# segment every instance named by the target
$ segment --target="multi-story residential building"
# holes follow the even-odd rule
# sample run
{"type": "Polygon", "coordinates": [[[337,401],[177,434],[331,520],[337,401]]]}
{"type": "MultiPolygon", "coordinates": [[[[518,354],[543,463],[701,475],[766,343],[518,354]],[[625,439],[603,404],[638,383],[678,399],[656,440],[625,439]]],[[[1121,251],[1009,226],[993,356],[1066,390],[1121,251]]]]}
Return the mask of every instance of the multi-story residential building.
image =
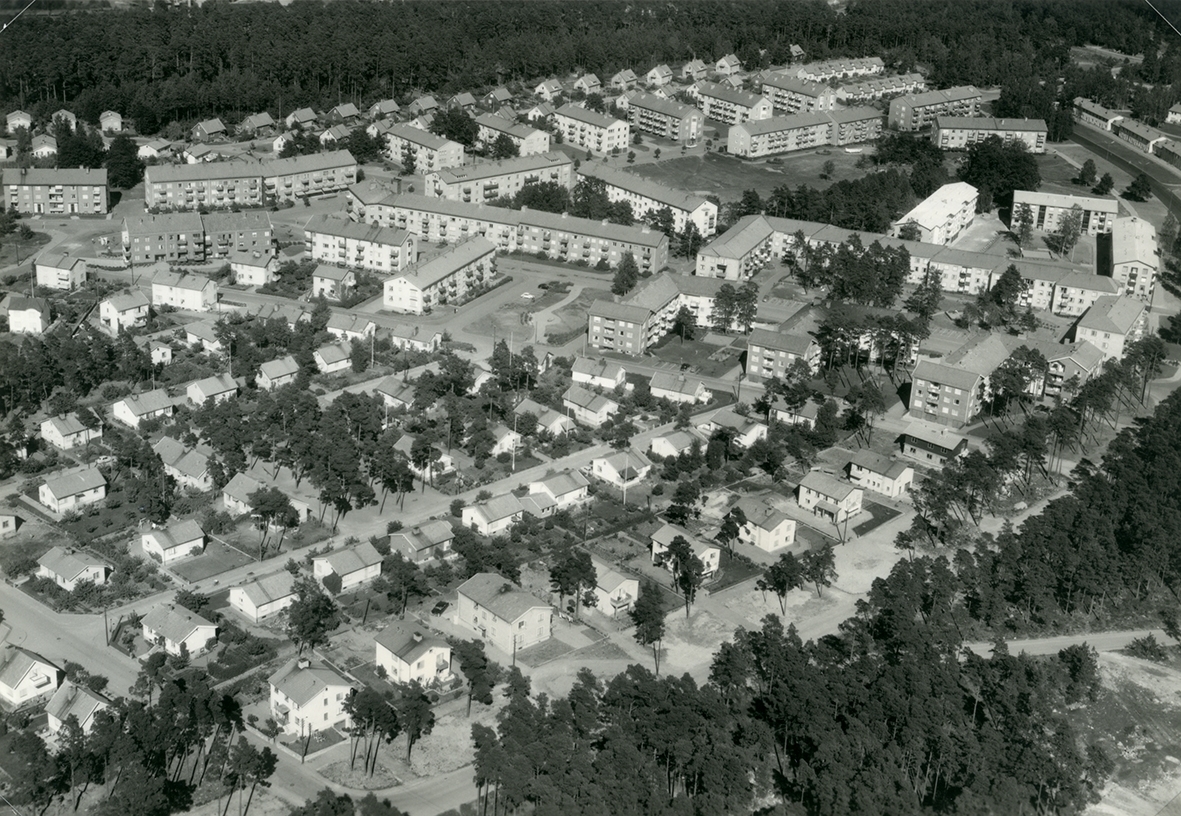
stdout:
{"type": "Polygon", "coordinates": [[[1120,139],[1147,153],[1154,153],[1156,147],[1167,139],[1167,135],[1158,129],[1137,121],[1128,119],[1123,119],[1112,126],[1112,132],[1120,139]]]}
{"type": "Polygon", "coordinates": [[[557,131],[562,134],[564,143],[598,153],[608,153],[626,150],[630,142],[630,127],[628,123],[572,104],[567,104],[556,110],[553,119],[557,131]]]}
{"type": "Polygon", "coordinates": [[[197,213],[178,213],[156,215],[129,216],[124,219],[122,233],[124,257],[133,264],[146,264],[161,261],[173,263],[202,261],[205,257],[205,235],[202,217],[197,213]]]}
{"type": "Polygon", "coordinates": [[[705,118],[733,125],[744,122],[771,118],[773,110],[771,103],[766,97],[731,88],[725,85],[708,82],[698,82],[690,91],[697,99],[705,118]]]}
{"type": "Polygon", "coordinates": [[[213,309],[218,300],[218,286],[216,282],[202,275],[189,275],[168,271],[156,273],[152,281],[152,305],[157,306],[170,306],[174,308],[195,311],[208,311],[213,309]]]}
{"type": "Polygon", "coordinates": [[[889,106],[888,123],[891,128],[903,131],[918,131],[932,125],[938,116],[979,116],[982,93],[973,86],[959,86],[953,88],[899,96],[892,100],[889,106]]]}
{"type": "Polygon", "coordinates": [[[863,103],[891,98],[898,95],[919,93],[926,90],[926,82],[924,77],[916,72],[902,75],[885,77],[877,77],[840,85],[835,92],[837,102],[845,104],[863,103]]]}
{"type": "Polygon", "coordinates": [[[727,150],[732,154],[751,158],[827,145],[841,146],[874,140],[880,136],[883,120],[880,112],[870,106],[823,112],[800,113],[740,124],[729,128],[727,150]]]}
{"type": "Polygon", "coordinates": [[[346,190],[356,182],[358,167],[356,159],[346,149],[262,162],[264,194],[267,202],[275,203],[302,199],[346,190]]]}
{"type": "Polygon", "coordinates": [[[78,288],[87,280],[87,264],[84,259],[65,253],[40,254],[34,261],[34,269],[38,286],[57,290],[72,291],[78,288]]]}
{"type": "Polygon", "coordinates": [[[404,230],[365,224],[321,214],[310,218],[304,226],[305,248],[312,259],[318,263],[365,270],[385,274],[392,274],[403,270],[417,260],[418,241],[416,236],[404,230]]]}
{"type": "Polygon", "coordinates": [[[820,112],[833,110],[836,105],[836,91],[828,85],[801,79],[789,70],[771,73],[764,77],[761,92],[764,97],[770,101],[775,111],[790,114],[820,112]]]}
{"type": "Polygon", "coordinates": [[[637,288],[621,303],[606,299],[593,302],[588,310],[588,342],[591,347],[639,356],[672,329],[676,315],[682,307],[687,308],[694,316],[698,325],[707,326],[711,324],[713,304],[722,281],[691,276],[673,275],[657,275],[637,288]]]}
{"type": "Polygon", "coordinates": [[[195,164],[163,164],[148,166],[145,171],[145,205],[150,210],[173,211],[189,211],[201,208],[215,209],[233,206],[244,207],[261,207],[264,203],[263,175],[259,162],[227,161],[195,164]]]}
{"type": "Polygon", "coordinates": [[[547,182],[556,183],[568,189],[572,186],[573,160],[563,152],[551,152],[440,170],[425,174],[423,192],[426,196],[477,204],[499,198],[507,199],[515,195],[526,185],[547,182]]]}
{"type": "Polygon", "coordinates": [[[495,114],[485,113],[475,117],[478,128],[477,141],[486,148],[490,148],[502,134],[507,137],[517,147],[519,156],[526,156],[545,153],[550,150],[551,137],[548,132],[519,124],[495,114]]]}
{"type": "Polygon", "coordinates": [[[603,260],[611,267],[616,267],[624,255],[631,253],[641,271],[658,271],[668,264],[668,239],[663,234],[646,226],[628,227],[559,214],[529,210],[518,211],[405,194],[387,198],[379,204],[366,206],[364,217],[368,220],[409,230],[425,240],[454,243],[478,236],[491,240],[503,252],[520,251],[528,253],[544,252],[551,258],[573,261],[582,259],[592,266],[603,260]]]}
{"type": "Polygon", "coordinates": [[[942,186],[894,223],[891,228],[891,236],[902,238],[902,233],[910,228],[917,229],[919,241],[945,245],[951,243],[974,219],[978,195],[977,188],[964,182],[953,182],[942,186]]]}
{"type": "Polygon", "coordinates": [[[1040,154],[1045,152],[1048,129],[1043,119],[1003,119],[983,117],[942,116],[936,116],[931,136],[933,144],[945,150],[962,150],[993,136],[999,137],[1006,144],[1022,142],[1031,153],[1040,154]]]}
{"type": "Polygon", "coordinates": [[[344,705],[361,686],[321,659],[314,656],[293,658],[269,678],[269,705],[271,716],[285,734],[302,737],[336,728],[347,729],[350,719],[344,705]]]}
{"type": "Polygon", "coordinates": [[[992,374],[1010,353],[1001,340],[994,335],[989,335],[977,342],[971,342],[941,360],[921,359],[913,370],[909,412],[912,417],[944,425],[962,426],[971,421],[991,398],[990,379],[992,374]]]}
{"type": "Polygon", "coordinates": [[[515,655],[518,651],[550,639],[552,632],[552,608],[530,594],[521,590],[499,574],[482,572],[471,577],[458,588],[456,623],[474,632],[505,654],[515,655]]]}
{"type": "Polygon", "coordinates": [[[876,141],[881,135],[885,121],[884,116],[876,108],[868,106],[839,108],[826,114],[832,123],[829,135],[829,144],[836,146],[843,146],[876,141]]]}
{"type": "Polygon", "coordinates": [[[141,291],[135,290],[131,292],[112,296],[103,300],[99,306],[100,324],[116,336],[122,331],[146,323],[150,310],[150,299],[141,291]]]}
{"type": "Polygon", "coordinates": [[[473,237],[422,263],[412,266],[396,277],[386,280],[384,284],[383,308],[403,313],[422,314],[439,305],[461,302],[473,288],[484,285],[496,276],[496,245],[483,237],[473,237]]]}
{"type": "Polygon", "coordinates": [[[773,242],[776,232],[764,216],[747,216],[740,220],[731,228],[699,251],[696,266],[696,276],[718,278],[734,281],[744,281],[763,268],[773,255],[773,242]]]}
{"type": "Polygon", "coordinates": [[[1147,327],[1147,309],[1144,302],[1134,297],[1099,297],[1076,324],[1073,330],[1073,340],[1089,342],[1102,352],[1104,360],[1122,358],[1129,345],[1143,338],[1147,327]]]}
{"type": "Polygon", "coordinates": [[[386,142],[388,155],[395,161],[401,163],[412,162],[416,173],[427,173],[444,168],[462,166],[465,156],[463,145],[406,123],[396,123],[384,127],[383,134],[386,142]]]}
{"type": "MultiPolygon", "coordinates": [[[[1101,274],[1107,275],[1121,287],[1121,294],[1136,298],[1151,304],[1160,263],[1160,253],[1156,231],[1152,224],[1140,217],[1133,216],[1115,219],[1111,235],[1110,269],[1099,269],[1101,274]]],[[[1097,255],[1102,261],[1104,252],[1097,255]]]]}
{"type": "Polygon", "coordinates": [[[7,168],[3,172],[3,207],[27,214],[62,215],[105,215],[108,208],[108,177],[106,169],[7,168]]]}
{"type": "Polygon", "coordinates": [[[204,235],[205,250],[207,258],[227,258],[233,252],[257,252],[271,257],[275,254],[274,234],[269,213],[262,211],[249,212],[213,212],[201,216],[204,235]]]}
{"type": "Polygon", "coordinates": [[[635,92],[629,101],[627,110],[632,129],[691,146],[697,143],[704,133],[704,115],[698,109],[682,103],[649,93],[635,92]]]}
{"type": "Polygon", "coordinates": [[[1072,272],[1062,277],[1055,286],[1052,310],[1055,314],[1079,317],[1101,298],[1115,296],[1121,294],[1123,288],[1121,284],[1109,277],[1081,272],[1072,272]]]}
{"type": "Polygon", "coordinates": [[[1068,214],[1076,205],[1082,212],[1081,228],[1084,234],[1093,235],[1111,232],[1118,213],[1118,201],[1114,198],[1069,195],[1020,190],[1015,190],[1013,196],[1013,213],[1017,212],[1019,207],[1026,206],[1030,208],[1034,229],[1050,233],[1056,232],[1060,226],[1062,217],[1068,214]]]}
{"type": "Polygon", "coordinates": [[[701,236],[708,237],[716,233],[718,213],[717,205],[699,196],[683,192],[646,179],[636,174],[610,168],[603,164],[587,162],[579,167],[578,175],[582,178],[593,178],[602,180],[605,184],[609,200],[613,202],[627,201],[631,206],[633,214],[637,220],[644,219],[650,214],[667,208],[672,212],[674,229],[678,232],[684,231],[689,223],[694,224],[701,236]]]}
{"type": "Polygon", "coordinates": [[[883,60],[877,56],[866,58],[840,58],[806,64],[794,70],[797,77],[816,82],[826,82],[830,80],[864,76],[870,76],[884,73],[885,68],[883,60]]]}
{"type": "Polygon", "coordinates": [[[1115,124],[1123,120],[1124,116],[1086,98],[1078,97],[1073,100],[1074,105],[1073,112],[1075,120],[1110,131],[1115,124]]]}
{"type": "Polygon", "coordinates": [[[841,525],[862,511],[863,490],[848,482],[841,481],[821,471],[811,471],[805,475],[799,484],[797,498],[800,507],[833,524],[841,525]]]}
{"type": "Polygon", "coordinates": [[[797,361],[802,361],[814,372],[818,371],[820,359],[820,347],[809,335],[793,334],[763,329],[753,329],[747,338],[747,351],[746,372],[748,376],[755,376],[765,379],[784,377],[797,361]]]}

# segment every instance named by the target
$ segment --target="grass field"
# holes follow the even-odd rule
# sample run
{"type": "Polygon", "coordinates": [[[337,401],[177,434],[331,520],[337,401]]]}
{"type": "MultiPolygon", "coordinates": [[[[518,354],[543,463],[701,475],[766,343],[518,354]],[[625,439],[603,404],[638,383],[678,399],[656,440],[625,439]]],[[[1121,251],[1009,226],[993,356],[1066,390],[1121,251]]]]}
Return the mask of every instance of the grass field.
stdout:
{"type": "Polygon", "coordinates": [[[854,165],[861,156],[833,149],[826,154],[816,150],[778,157],[775,163],[752,163],[716,153],[672,159],[656,163],[637,165],[630,171],[668,186],[702,195],[717,195],[723,202],[739,199],[745,189],[754,189],[764,196],[769,195],[774,188],[787,184],[793,187],[804,184],[823,189],[835,181],[862,177],[865,173],[854,165]],[[830,159],[836,165],[832,179],[820,180],[822,166],[830,159]]]}
{"type": "Polygon", "coordinates": [[[721,346],[703,342],[699,340],[682,341],[675,335],[669,334],[653,350],[653,354],[663,361],[679,365],[687,363],[693,373],[711,377],[720,377],[739,363],[740,349],[734,348],[732,344],[721,346]]]}
{"type": "Polygon", "coordinates": [[[202,555],[174,566],[170,568],[187,581],[194,582],[218,575],[235,568],[251,563],[251,559],[240,552],[224,545],[217,541],[210,541],[202,555]]]}
{"type": "Polygon", "coordinates": [[[584,288],[575,299],[553,313],[553,318],[546,327],[546,336],[559,336],[571,332],[585,329],[587,322],[587,311],[593,301],[610,297],[610,289],[584,288]]]}

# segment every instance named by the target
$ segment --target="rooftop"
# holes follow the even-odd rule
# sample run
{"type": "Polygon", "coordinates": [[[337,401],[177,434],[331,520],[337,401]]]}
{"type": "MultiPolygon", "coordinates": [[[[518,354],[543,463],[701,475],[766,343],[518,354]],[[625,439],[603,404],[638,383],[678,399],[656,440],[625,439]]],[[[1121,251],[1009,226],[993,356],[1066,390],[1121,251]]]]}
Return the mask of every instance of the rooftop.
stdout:
{"type": "Polygon", "coordinates": [[[1129,297],[1099,297],[1078,322],[1078,328],[1120,335],[1127,335],[1141,318],[1145,311],[1145,304],[1140,300],[1129,297]]]}
{"type": "Polygon", "coordinates": [[[64,579],[71,580],[75,578],[87,569],[93,566],[107,567],[106,562],[96,557],[70,549],[54,546],[40,557],[37,562],[39,566],[43,566],[64,579]]]}
{"type": "Polygon", "coordinates": [[[314,557],[315,561],[326,561],[333,572],[342,577],[381,563],[382,557],[372,545],[366,541],[356,546],[341,550],[337,550],[314,557]]]}
{"type": "Polygon", "coordinates": [[[79,494],[106,485],[107,481],[101,472],[96,468],[84,467],[45,477],[45,484],[54,497],[58,499],[79,494]]]}
{"type": "Polygon", "coordinates": [[[298,707],[302,707],[325,691],[332,688],[346,687],[355,688],[354,683],[325,662],[317,658],[293,658],[269,678],[270,685],[289,699],[298,707]]]}
{"type": "Polygon", "coordinates": [[[586,162],[579,166],[578,172],[581,176],[601,179],[609,185],[656,201],[677,210],[681,210],[692,213],[709,202],[702,197],[648,180],[636,174],[612,168],[600,163],[586,162]]]}
{"type": "Polygon", "coordinates": [[[826,473],[819,471],[810,471],[800,481],[800,487],[809,489],[827,497],[833,498],[840,502],[859,488],[850,483],[841,481],[826,473]]]}
{"type": "Polygon", "coordinates": [[[950,215],[975,202],[978,196],[978,189],[965,182],[953,182],[942,186],[899,219],[897,223],[908,223],[913,222],[927,229],[934,229],[944,224],[950,215]]]}
{"type": "Polygon", "coordinates": [[[510,582],[498,574],[485,572],[476,574],[463,583],[458,589],[459,594],[467,597],[480,606],[487,609],[500,619],[511,623],[516,621],[531,610],[536,608],[549,609],[549,605],[516,587],[510,582]]]}
{"type": "Polygon", "coordinates": [[[477,181],[517,173],[545,170],[560,167],[573,165],[573,161],[566,153],[554,152],[535,154],[470,165],[443,169],[435,172],[441,183],[448,184],[477,181]]]}
{"type": "Polygon", "coordinates": [[[214,623],[184,607],[169,604],[156,606],[143,615],[142,624],[145,629],[149,629],[173,643],[183,642],[199,628],[204,627],[217,628],[214,623]]]}
{"type": "Polygon", "coordinates": [[[467,266],[487,256],[496,252],[496,245],[485,238],[478,236],[452,246],[442,253],[426,261],[413,265],[397,276],[411,282],[420,289],[425,289],[445,280],[467,266]]]}

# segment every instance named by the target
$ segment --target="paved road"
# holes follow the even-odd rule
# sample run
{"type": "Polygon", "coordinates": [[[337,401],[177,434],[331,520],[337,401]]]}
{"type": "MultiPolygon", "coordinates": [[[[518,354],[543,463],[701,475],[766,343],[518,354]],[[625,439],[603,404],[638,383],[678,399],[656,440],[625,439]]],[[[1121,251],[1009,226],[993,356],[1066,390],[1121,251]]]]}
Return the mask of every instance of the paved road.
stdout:
{"type": "MultiPolygon", "coordinates": [[[[1105,632],[1096,632],[1076,635],[1010,640],[1006,643],[1011,654],[1047,655],[1056,654],[1062,649],[1075,645],[1085,644],[1100,652],[1116,651],[1125,648],[1134,640],[1151,634],[1161,643],[1170,643],[1171,639],[1160,629],[1142,629],[1105,632]]],[[[993,643],[974,642],[965,644],[967,648],[985,657],[991,656],[993,643]]]]}
{"type": "Polygon", "coordinates": [[[1070,138],[1075,142],[1097,152],[1114,164],[1134,176],[1142,172],[1149,177],[1154,194],[1174,213],[1181,213],[1181,200],[1176,193],[1181,182],[1181,177],[1175,169],[1161,160],[1139,151],[1107,132],[1077,122],[1070,138]]]}

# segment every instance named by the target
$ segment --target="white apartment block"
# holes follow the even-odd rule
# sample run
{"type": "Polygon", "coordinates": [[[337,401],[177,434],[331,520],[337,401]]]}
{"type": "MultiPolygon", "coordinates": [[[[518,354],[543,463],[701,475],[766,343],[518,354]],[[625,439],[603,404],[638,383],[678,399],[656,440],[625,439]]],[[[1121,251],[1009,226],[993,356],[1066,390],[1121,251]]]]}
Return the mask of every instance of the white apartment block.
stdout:
{"type": "Polygon", "coordinates": [[[437,306],[463,301],[471,289],[489,282],[496,276],[496,245],[483,238],[477,237],[450,248],[445,252],[405,271],[402,275],[384,281],[383,306],[388,310],[412,314],[422,314],[437,306]]]}
{"type": "Polygon", "coordinates": [[[357,162],[346,149],[324,153],[258,162],[246,161],[209,162],[192,165],[155,165],[145,170],[145,204],[147,208],[168,211],[196,210],[202,207],[209,209],[224,209],[232,207],[255,207],[321,195],[345,189],[356,182],[357,162]]]}
{"type": "Polygon", "coordinates": [[[1020,142],[1024,144],[1030,153],[1040,154],[1045,152],[1048,129],[1044,119],[1002,119],[983,117],[938,116],[935,120],[931,141],[943,150],[962,150],[993,136],[999,137],[1005,144],[1020,142]]]}
{"type": "Polygon", "coordinates": [[[701,110],[706,118],[732,125],[739,124],[746,121],[767,119],[772,116],[773,109],[771,103],[767,98],[719,84],[707,82],[698,82],[690,92],[697,98],[701,110]]]}
{"type": "Polygon", "coordinates": [[[507,136],[517,148],[520,156],[527,156],[549,152],[551,146],[551,137],[548,132],[516,123],[495,114],[485,113],[475,117],[478,128],[477,141],[486,148],[490,148],[501,135],[507,136]]]}
{"type": "Polygon", "coordinates": [[[317,262],[385,274],[396,273],[413,264],[417,258],[418,245],[417,236],[403,230],[358,223],[321,214],[310,218],[304,227],[306,252],[317,262]]]}
{"type": "Polygon", "coordinates": [[[801,79],[789,71],[769,73],[763,80],[762,95],[769,100],[775,110],[788,114],[831,111],[836,107],[836,90],[824,84],[801,79]]]}
{"type": "Polygon", "coordinates": [[[554,124],[563,137],[564,143],[588,150],[599,154],[610,153],[616,150],[626,151],[630,142],[630,127],[628,123],[572,104],[566,104],[554,112],[554,124]]]}
{"type": "Polygon", "coordinates": [[[1055,233],[1060,226],[1062,217],[1078,206],[1082,212],[1081,228],[1084,234],[1093,235],[1111,232],[1119,210],[1118,201],[1114,198],[1069,195],[1020,190],[1014,191],[1013,212],[1016,213],[1019,207],[1026,206],[1030,208],[1034,230],[1055,233]]]}
{"type": "Polygon", "coordinates": [[[978,192],[973,186],[963,182],[955,182],[944,185],[902,217],[891,227],[892,237],[899,237],[902,230],[910,225],[918,228],[920,242],[947,245],[974,219],[978,192]]]}
{"type": "Polygon", "coordinates": [[[106,169],[7,168],[3,172],[3,200],[0,204],[5,209],[13,209],[25,214],[71,215],[76,214],[105,215],[108,207],[108,178],[106,169]]]}
{"type": "Polygon", "coordinates": [[[730,154],[752,158],[806,149],[822,145],[840,146],[875,141],[880,135],[884,124],[881,112],[871,107],[857,107],[824,112],[801,113],[739,124],[730,128],[727,137],[727,149],[730,154]]]}
{"type": "Polygon", "coordinates": [[[423,194],[427,196],[469,203],[481,204],[492,199],[512,197],[526,185],[547,182],[556,183],[568,189],[573,185],[573,160],[565,154],[557,151],[445,169],[425,174],[423,194]]]}
{"type": "Polygon", "coordinates": [[[631,125],[634,130],[692,146],[702,137],[704,129],[704,116],[701,111],[688,105],[653,94],[636,91],[630,100],[627,109],[631,125]]]}
{"type": "Polygon", "coordinates": [[[400,123],[383,128],[389,156],[395,162],[402,163],[407,156],[412,156],[416,173],[427,173],[443,168],[463,165],[465,155],[463,145],[408,124],[400,123]]]}
{"type": "Polygon", "coordinates": [[[975,117],[979,115],[982,98],[981,92],[973,86],[958,86],[953,88],[899,96],[892,100],[889,105],[888,122],[890,128],[905,131],[915,131],[924,129],[933,124],[937,116],[975,117]]]}
{"type": "Polygon", "coordinates": [[[613,202],[626,201],[631,205],[634,216],[638,219],[643,219],[649,214],[667,208],[672,212],[674,229],[683,233],[688,223],[693,223],[704,238],[714,235],[717,229],[718,209],[715,204],[699,196],[674,189],[646,179],[636,174],[611,168],[601,164],[587,162],[579,167],[578,175],[582,178],[596,178],[605,182],[609,200],[613,202]]]}
{"type": "Polygon", "coordinates": [[[1135,298],[1151,304],[1160,263],[1160,252],[1155,228],[1149,222],[1137,217],[1117,218],[1113,225],[1111,241],[1111,270],[1100,270],[1110,276],[1121,288],[1124,295],[1135,298]]]}

